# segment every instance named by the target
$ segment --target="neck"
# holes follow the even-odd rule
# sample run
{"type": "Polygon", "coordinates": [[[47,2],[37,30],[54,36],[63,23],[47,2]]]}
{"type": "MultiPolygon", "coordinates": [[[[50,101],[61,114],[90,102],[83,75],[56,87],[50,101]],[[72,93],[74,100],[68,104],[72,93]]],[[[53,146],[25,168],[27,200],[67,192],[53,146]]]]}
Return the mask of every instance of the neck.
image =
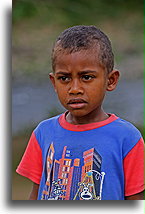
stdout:
{"type": "Polygon", "coordinates": [[[104,111],[102,108],[100,110],[96,112],[96,111],[90,113],[84,116],[78,116],[72,115],[69,111],[68,114],[67,113],[66,118],[67,122],[68,122],[75,125],[87,124],[92,123],[99,122],[105,120],[109,117],[104,111]]]}

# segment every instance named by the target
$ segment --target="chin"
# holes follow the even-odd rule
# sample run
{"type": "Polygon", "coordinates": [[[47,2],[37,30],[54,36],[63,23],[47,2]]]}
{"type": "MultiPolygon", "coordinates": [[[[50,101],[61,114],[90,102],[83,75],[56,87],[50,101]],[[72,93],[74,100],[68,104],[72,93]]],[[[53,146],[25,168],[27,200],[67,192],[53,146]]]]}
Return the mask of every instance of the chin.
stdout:
{"type": "Polygon", "coordinates": [[[87,112],[86,112],[80,109],[76,109],[78,110],[68,110],[73,116],[78,117],[82,117],[87,115],[89,113],[87,112]]]}

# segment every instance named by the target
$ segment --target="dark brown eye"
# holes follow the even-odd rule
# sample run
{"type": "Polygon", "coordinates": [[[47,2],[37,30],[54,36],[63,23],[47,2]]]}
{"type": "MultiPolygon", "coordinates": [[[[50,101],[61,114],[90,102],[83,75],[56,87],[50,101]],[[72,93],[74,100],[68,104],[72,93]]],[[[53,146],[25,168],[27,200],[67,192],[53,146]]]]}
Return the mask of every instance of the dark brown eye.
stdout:
{"type": "Polygon", "coordinates": [[[70,80],[70,77],[66,76],[60,76],[59,75],[58,80],[60,80],[64,82],[66,82],[70,80]]]}
{"type": "Polygon", "coordinates": [[[83,74],[82,79],[86,81],[90,80],[94,78],[94,76],[88,75],[84,75],[83,74]]]}

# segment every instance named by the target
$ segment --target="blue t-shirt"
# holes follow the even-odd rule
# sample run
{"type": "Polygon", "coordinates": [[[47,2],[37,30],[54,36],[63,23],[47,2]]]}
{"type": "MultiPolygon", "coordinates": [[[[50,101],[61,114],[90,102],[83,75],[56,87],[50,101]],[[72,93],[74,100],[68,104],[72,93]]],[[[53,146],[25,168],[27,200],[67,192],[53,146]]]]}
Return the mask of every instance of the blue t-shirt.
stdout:
{"type": "Polygon", "coordinates": [[[42,122],[35,130],[34,133],[42,151],[43,163],[43,169],[38,196],[38,200],[124,200],[125,193],[124,170],[123,160],[127,155],[135,146],[141,138],[141,134],[133,125],[128,122],[116,117],[115,115],[111,115],[107,120],[92,124],[84,125],[73,125],[66,122],[63,115],[42,122]]]}

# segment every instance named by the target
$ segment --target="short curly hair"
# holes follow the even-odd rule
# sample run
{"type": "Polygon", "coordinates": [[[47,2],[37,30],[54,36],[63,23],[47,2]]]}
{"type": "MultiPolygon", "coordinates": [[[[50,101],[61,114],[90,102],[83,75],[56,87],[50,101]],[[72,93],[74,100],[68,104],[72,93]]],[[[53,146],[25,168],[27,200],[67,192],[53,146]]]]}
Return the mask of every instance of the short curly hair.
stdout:
{"type": "Polygon", "coordinates": [[[81,50],[85,50],[93,48],[94,49],[96,48],[100,62],[100,63],[108,72],[108,73],[112,71],[114,66],[114,55],[112,51],[111,43],[108,37],[99,29],[92,25],[88,26],[82,25],[77,25],[79,26],[74,26],[67,29],[63,31],[57,39],[54,45],[52,52],[52,67],[54,71],[56,59],[59,53],[61,53],[65,51],[69,53],[77,52],[81,50]],[[98,48],[99,46],[99,50],[98,52],[98,48]]]}

